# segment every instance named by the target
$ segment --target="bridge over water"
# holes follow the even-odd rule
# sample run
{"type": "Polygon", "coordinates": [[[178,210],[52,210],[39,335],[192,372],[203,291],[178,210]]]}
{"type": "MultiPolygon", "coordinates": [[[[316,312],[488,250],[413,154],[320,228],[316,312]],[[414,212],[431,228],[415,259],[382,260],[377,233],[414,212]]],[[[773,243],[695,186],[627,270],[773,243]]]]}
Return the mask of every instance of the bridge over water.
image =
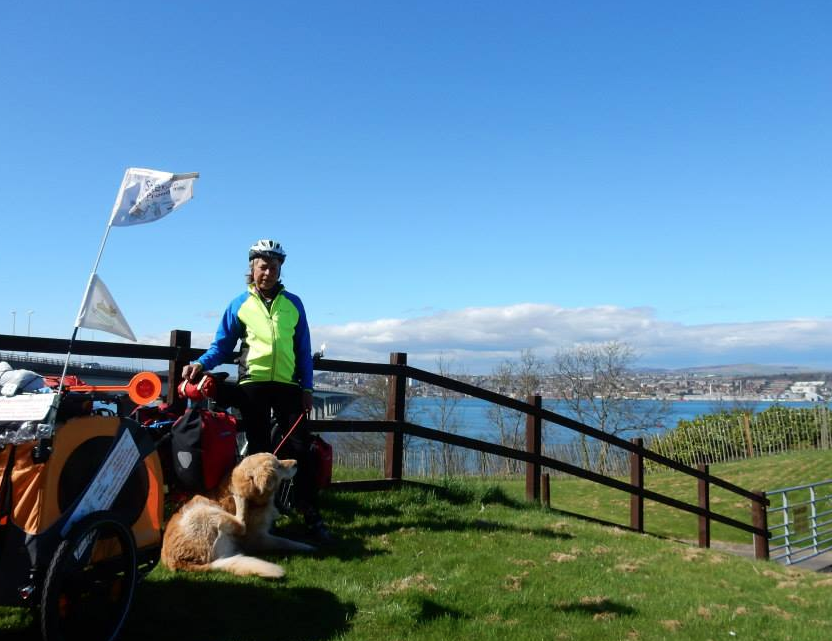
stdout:
{"type": "MultiPolygon", "coordinates": [[[[89,360],[80,361],[71,359],[66,374],[77,376],[86,383],[92,385],[126,385],[134,375],[140,371],[133,368],[116,366],[89,360]]],[[[311,418],[320,420],[333,418],[358,397],[353,393],[328,386],[322,386],[313,392],[313,409],[311,418]]],[[[17,353],[0,352],[0,361],[6,361],[15,369],[27,369],[42,375],[51,375],[60,376],[64,365],[64,359],[60,359],[17,353]]],[[[163,396],[167,394],[168,371],[154,371],[162,381],[163,389],[163,396]]]]}

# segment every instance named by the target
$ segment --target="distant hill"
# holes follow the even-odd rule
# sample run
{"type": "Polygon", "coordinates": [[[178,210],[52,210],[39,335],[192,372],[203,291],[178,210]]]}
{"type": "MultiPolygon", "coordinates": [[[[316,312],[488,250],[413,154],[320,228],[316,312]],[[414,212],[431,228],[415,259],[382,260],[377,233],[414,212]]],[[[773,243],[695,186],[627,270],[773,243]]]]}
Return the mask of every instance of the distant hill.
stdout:
{"type": "Polygon", "coordinates": [[[714,365],[671,369],[651,368],[639,368],[638,372],[653,373],[684,374],[730,376],[768,376],[785,375],[790,376],[808,374],[829,374],[829,371],[805,366],[746,363],[742,364],[714,365]]]}

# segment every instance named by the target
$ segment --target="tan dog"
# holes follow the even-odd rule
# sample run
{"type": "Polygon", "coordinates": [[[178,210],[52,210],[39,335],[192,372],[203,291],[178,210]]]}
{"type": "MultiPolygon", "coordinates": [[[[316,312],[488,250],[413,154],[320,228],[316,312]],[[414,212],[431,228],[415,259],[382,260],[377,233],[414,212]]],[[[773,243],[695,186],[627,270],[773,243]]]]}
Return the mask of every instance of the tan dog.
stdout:
{"type": "Polygon", "coordinates": [[[269,453],[259,453],[244,458],[213,493],[217,501],[198,495],[185,504],[171,519],[165,532],[161,554],[162,563],[172,570],[206,571],[215,570],[227,571],[241,576],[256,575],[268,578],[280,578],[285,574],[282,567],[252,556],[246,556],[243,552],[274,552],[280,550],[313,551],[315,547],[269,534],[269,530],[279,513],[274,504],[274,496],[281,480],[292,478],[296,471],[296,460],[281,461],[269,453]]]}

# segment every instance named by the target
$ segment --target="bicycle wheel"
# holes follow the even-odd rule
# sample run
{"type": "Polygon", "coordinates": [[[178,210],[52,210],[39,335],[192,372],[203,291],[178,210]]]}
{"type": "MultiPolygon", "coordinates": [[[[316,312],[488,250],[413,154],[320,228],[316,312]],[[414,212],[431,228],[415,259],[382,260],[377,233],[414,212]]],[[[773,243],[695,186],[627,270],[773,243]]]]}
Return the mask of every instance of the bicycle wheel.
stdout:
{"type": "Polygon", "coordinates": [[[69,535],[58,547],[46,573],[41,603],[40,622],[43,641],[71,641],[77,639],[96,641],[109,641],[115,638],[123,626],[133,599],[137,578],[137,549],[131,529],[110,512],[97,512],[87,516],[74,526],[69,535]]]}

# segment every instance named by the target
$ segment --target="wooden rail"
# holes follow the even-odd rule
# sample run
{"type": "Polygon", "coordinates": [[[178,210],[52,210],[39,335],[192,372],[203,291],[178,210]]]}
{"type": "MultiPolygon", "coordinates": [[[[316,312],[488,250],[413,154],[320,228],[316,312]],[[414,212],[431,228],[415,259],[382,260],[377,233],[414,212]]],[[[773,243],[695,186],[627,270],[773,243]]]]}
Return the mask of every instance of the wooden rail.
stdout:
{"type": "MultiPolygon", "coordinates": [[[[321,359],[315,360],[315,370],[388,376],[387,418],[383,421],[338,420],[310,421],[310,428],[328,432],[377,432],[386,434],[386,480],[342,484],[353,489],[378,489],[402,485],[404,434],[500,456],[526,463],[526,495],[529,500],[541,500],[541,469],[549,468],[629,493],[631,498],[630,528],[644,532],[644,500],[650,500],[699,516],[699,545],[710,547],[710,524],[713,520],[754,535],[756,557],[768,559],[768,540],[770,535],[766,527],[766,507],[769,503],[763,492],[745,489],[711,474],[707,466],[691,467],[645,448],[641,439],[625,440],[544,408],[539,395],[522,401],[410,366],[405,353],[392,353],[388,364],[321,359]],[[526,414],[526,451],[412,424],[405,420],[405,387],[408,378],[483,400],[526,414]],[[630,452],[631,474],[629,483],[542,455],[541,425],[546,420],[630,452]],[[644,488],[644,459],[658,463],[697,480],[698,506],[644,488]],[[709,485],[715,485],[751,501],[752,523],[748,524],[710,510],[709,485]]],[[[182,366],[200,356],[205,350],[190,347],[190,332],[175,329],[171,334],[169,346],[139,345],[76,340],[73,350],[76,354],[165,360],[169,362],[169,402],[175,402],[174,391],[180,379],[182,366]]],[[[65,353],[70,341],[62,339],[0,335],[0,350],[36,353],[65,353]]],[[[545,475],[544,485],[545,501],[549,501],[549,476],[545,475]]]]}

